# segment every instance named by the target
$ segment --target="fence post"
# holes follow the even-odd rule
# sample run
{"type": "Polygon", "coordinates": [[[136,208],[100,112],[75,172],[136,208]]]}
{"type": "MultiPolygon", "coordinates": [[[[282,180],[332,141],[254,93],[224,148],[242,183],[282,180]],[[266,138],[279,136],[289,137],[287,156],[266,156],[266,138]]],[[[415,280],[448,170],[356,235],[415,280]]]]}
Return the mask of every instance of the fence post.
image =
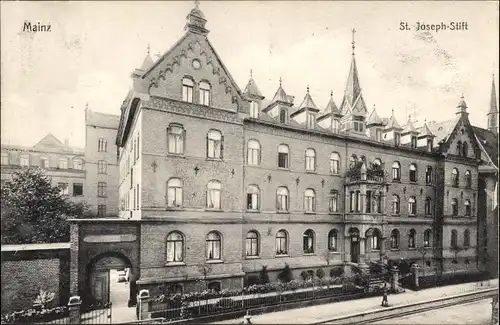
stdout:
{"type": "Polygon", "coordinates": [[[413,264],[412,266],[412,270],[414,281],[415,290],[416,289],[418,289],[419,285],[419,268],[418,264],[413,264]]]}
{"type": "Polygon", "coordinates": [[[138,296],[139,312],[138,319],[141,320],[149,319],[150,317],[149,303],[150,299],[150,295],[148,289],[144,289],[139,292],[138,296]]]}
{"type": "Polygon", "coordinates": [[[392,270],[391,268],[392,278],[391,289],[395,292],[397,292],[398,287],[399,273],[399,269],[395,266],[393,266],[392,270]]]}
{"type": "Polygon", "coordinates": [[[81,300],[80,296],[73,296],[69,298],[68,306],[69,314],[69,320],[70,324],[79,324],[80,322],[80,309],[82,301],[81,300]]]}

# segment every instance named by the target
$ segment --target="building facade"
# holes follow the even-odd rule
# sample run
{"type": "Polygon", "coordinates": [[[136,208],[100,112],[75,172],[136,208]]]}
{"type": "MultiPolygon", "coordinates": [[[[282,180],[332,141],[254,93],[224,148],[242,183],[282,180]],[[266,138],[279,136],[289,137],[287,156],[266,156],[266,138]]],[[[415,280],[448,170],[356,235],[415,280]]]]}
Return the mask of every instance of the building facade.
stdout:
{"type": "Polygon", "coordinates": [[[84,167],[85,163],[84,154],[84,150],[79,148],[70,147],[67,140],[64,144],[51,134],[48,134],[35,145],[32,147],[28,147],[9,145],[2,145],[1,150],[1,178],[2,184],[6,181],[10,181],[13,173],[17,172],[23,167],[34,166],[38,166],[44,169],[46,175],[50,177],[53,186],[59,186],[63,195],[67,196],[73,201],[77,203],[85,202],[86,175],[84,167]]]}
{"type": "Polygon", "coordinates": [[[272,100],[266,100],[251,77],[243,93],[234,81],[207,38],[206,19],[197,6],[187,17],[186,34],[165,54],[155,62],[148,55],[141,67],[132,73],[133,87],[123,104],[116,142],[119,148],[119,182],[120,216],[141,221],[140,286],[154,290],[160,284],[183,284],[188,288],[194,280],[206,275],[214,289],[240,286],[245,275],[259,272],[265,264],[273,281],[287,263],[298,278],[300,271],[353,264],[364,268],[369,261],[406,258],[415,261],[428,272],[478,272],[478,182],[482,151],[468,117],[468,107],[463,97],[459,100],[454,118],[443,123],[432,122],[417,126],[410,118],[402,127],[394,116],[380,119],[375,107],[369,112],[361,91],[353,43],[352,61],[341,106],[337,107],[333,99],[324,107],[317,107],[307,90],[299,105],[285,91],[281,82],[272,100]]]}
{"type": "Polygon", "coordinates": [[[95,112],[87,108],[85,114],[85,167],[87,178],[87,185],[85,194],[86,200],[92,213],[101,218],[108,217],[118,217],[118,179],[117,148],[115,141],[119,120],[119,116],[95,112]]]}

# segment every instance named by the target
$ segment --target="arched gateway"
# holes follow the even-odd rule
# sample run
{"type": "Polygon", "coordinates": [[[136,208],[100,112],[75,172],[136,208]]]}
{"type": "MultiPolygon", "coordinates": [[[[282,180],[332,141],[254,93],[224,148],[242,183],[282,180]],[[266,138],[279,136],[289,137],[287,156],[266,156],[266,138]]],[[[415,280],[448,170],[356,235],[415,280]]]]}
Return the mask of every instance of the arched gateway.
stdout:
{"type": "Polygon", "coordinates": [[[140,276],[140,226],[137,221],[118,219],[71,219],[71,228],[70,287],[70,294],[80,296],[84,304],[93,304],[97,303],[105,304],[111,301],[110,289],[116,280],[110,277],[110,270],[128,270],[126,277],[128,281],[128,307],[136,304],[137,287],[136,283],[140,276]]]}

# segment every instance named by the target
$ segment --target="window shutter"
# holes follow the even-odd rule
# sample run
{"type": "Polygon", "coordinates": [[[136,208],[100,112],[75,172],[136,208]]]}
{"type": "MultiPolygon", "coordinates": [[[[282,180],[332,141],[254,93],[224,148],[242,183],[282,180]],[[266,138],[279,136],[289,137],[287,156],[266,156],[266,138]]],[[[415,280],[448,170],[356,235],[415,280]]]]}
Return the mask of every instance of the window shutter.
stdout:
{"type": "Polygon", "coordinates": [[[222,160],[224,157],[224,136],[221,135],[220,153],[220,159],[222,160]]]}

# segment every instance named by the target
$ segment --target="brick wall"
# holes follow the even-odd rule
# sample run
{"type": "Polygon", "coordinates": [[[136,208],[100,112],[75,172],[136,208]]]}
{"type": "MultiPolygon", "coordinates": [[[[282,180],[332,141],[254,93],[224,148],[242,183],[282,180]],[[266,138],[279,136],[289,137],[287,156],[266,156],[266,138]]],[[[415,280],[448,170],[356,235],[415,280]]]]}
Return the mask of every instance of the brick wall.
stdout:
{"type": "Polygon", "coordinates": [[[8,312],[30,308],[41,290],[55,293],[55,298],[51,305],[55,307],[67,303],[69,296],[69,249],[48,250],[35,248],[34,250],[24,251],[2,251],[1,273],[2,295],[2,314],[8,312]]]}

